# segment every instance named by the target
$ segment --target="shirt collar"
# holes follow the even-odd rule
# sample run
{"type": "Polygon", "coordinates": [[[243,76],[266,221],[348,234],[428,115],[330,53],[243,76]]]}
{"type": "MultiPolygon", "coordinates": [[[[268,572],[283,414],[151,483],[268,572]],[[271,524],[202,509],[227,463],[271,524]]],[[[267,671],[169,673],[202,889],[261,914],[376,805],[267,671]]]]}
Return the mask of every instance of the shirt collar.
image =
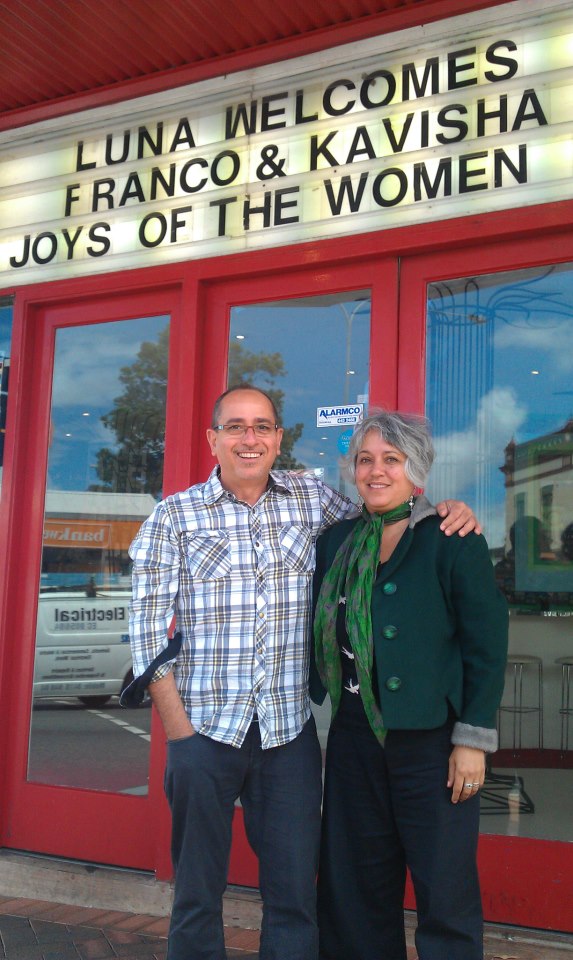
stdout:
{"type": "MultiPolygon", "coordinates": [[[[236,498],[222,486],[219,474],[219,466],[216,464],[203,487],[203,500],[206,505],[212,505],[223,499],[228,499],[235,500],[236,498]]],[[[268,489],[276,492],[280,494],[288,494],[292,493],[292,486],[289,475],[282,471],[271,471],[269,478],[269,485],[268,489]]]]}

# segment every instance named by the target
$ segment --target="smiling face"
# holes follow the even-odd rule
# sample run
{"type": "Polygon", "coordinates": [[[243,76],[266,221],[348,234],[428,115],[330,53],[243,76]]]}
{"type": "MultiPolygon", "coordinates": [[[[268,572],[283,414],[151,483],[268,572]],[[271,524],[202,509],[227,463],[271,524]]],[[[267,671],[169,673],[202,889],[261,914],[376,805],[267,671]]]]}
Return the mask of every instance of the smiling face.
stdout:
{"type": "Polygon", "coordinates": [[[368,430],[356,458],[355,475],[356,487],[363,500],[368,511],[372,513],[386,513],[408,500],[414,489],[414,485],[405,474],[406,455],[381,437],[377,430],[368,430]]]}
{"type": "Polygon", "coordinates": [[[225,432],[207,429],[207,437],[212,453],[217,459],[220,466],[220,477],[222,485],[240,499],[252,504],[257,501],[266,488],[270,470],[279,452],[283,432],[282,428],[274,430],[275,418],[271,403],[264,395],[255,390],[246,389],[232,391],[221,402],[218,421],[221,425],[237,424],[249,427],[259,424],[269,424],[272,428],[268,437],[257,437],[251,428],[241,437],[235,437],[225,432]]]}

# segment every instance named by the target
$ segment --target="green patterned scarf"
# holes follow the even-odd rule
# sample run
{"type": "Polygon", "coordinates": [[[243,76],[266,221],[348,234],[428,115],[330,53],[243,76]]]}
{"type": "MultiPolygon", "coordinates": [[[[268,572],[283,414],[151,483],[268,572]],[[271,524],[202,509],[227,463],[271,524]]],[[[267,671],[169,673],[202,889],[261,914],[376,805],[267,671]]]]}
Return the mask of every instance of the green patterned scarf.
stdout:
{"type": "Polygon", "coordinates": [[[346,596],[346,628],[354,655],[361,696],[369,723],[379,741],[383,742],[385,734],[382,715],[373,692],[373,649],[371,607],[372,588],[376,577],[384,525],[404,519],[411,514],[412,507],[409,501],[384,514],[370,514],[363,506],[362,515],[349,535],[339,548],[331,566],[323,580],[315,613],[314,630],[317,667],[322,681],[331,698],[333,718],[340,704],[342,681],[340,651],[336,637],[336,623],[340,596],[346,596]]]}

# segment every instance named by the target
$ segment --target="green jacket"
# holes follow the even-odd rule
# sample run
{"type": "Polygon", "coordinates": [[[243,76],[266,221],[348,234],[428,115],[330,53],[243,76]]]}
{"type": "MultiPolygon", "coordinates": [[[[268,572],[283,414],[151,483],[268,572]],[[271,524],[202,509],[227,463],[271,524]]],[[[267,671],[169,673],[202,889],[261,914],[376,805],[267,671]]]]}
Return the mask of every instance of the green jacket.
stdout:
{"type": "MultiPolygon", "coordinates": [[[[416,502],[408,527],[374,584],[372,600],[373,642],[381,709],[386,729],[433,729],[446,722],[450,704],[457,718],[451,742],[493,751],[497,748],[496,714],[503,692],[508,636],[508,613],[505,599],[496,586],[487,544],[482,535],[446,536],[439,530],[440,518],[424,496],[416,502]]],[[[348,519],[330,528],[318,540],[314,587],[315,603],[324,574],[331,564],[337,550],[357,521],[348,519]]],[[[324,700],[315,669],[311,673],[311,694],[316,703],[324,700]]]]}

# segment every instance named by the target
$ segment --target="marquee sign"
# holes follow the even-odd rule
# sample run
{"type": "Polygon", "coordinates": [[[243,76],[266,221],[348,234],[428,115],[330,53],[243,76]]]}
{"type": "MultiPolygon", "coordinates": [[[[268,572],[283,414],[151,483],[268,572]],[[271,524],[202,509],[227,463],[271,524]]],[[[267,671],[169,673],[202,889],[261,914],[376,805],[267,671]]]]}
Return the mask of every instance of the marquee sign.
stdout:
{"type": "Polygon", "coordinates": [[[556,200],[571,195],[573,144],[573,11],[563,0],[549,0],[541,6],[521,0],[484,11],[335,48],[315,55],[239,73],[0,134],[0,285],[10,285],[215,255],[376,230],[556,200]]]}

